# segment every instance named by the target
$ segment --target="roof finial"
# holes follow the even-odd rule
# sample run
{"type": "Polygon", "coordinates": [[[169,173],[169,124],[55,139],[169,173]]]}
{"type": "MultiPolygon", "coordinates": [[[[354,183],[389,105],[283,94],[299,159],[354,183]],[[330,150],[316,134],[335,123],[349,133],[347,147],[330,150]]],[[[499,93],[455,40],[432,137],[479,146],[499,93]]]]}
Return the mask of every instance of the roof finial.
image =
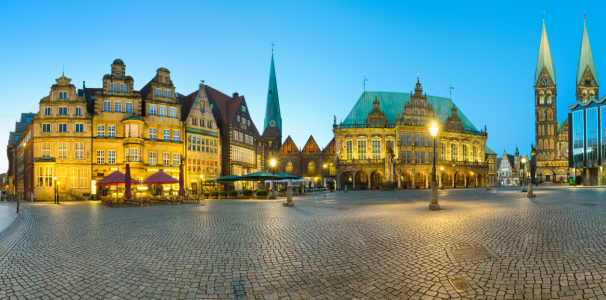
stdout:
{"type": "Polygon", "coordinates": [[[545,12],[543,12],[543,24],[545,21],[545,12]]]}
{"type": "Polygon", "coordinates": [[[62,75],[64,78],[64,63],[63,66],[63,70],[62,75]]]}
{"type": "Polygon", "coordinates": [[[272,53],[273,51],[273,49],[275,45],[273,42],[273,40],[271,44],[272,48],[272,53]]]}
{"type": "Polygon", "coordinates": [[[419,83],[419,73],[417,73],[417,83],[419,83]]]}
{"type": "Polygon", "coordinates": [[[364,75],[363,79],[364,91],[365,93],[365,84],[368,80],[367,77],[366,79],[364,75]]]}
{"type": "Polygon", "coordinates": [[[584,10],[584,23],[586,20],[586,13],[584,10]]]}

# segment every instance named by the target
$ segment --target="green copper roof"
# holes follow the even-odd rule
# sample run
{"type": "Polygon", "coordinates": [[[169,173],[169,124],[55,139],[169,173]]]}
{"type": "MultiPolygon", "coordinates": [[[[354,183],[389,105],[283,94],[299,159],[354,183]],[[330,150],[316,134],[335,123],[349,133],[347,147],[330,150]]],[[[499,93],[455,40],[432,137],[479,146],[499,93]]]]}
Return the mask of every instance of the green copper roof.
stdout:
{"type": "MultiPolygon", "coordinates": [[[[384,113],[387,120],[390,124],[396,123],[397,113],[402,114],[403,106],[410,101],[411,93],[381,92],[373,92],[365,91],[362,95],[343,122],[343,124],[361,124],[365,123],[368,117],[368,113],[373,110],[373,102],[376,97],[380,104],[379,108],[384,113]]],[[[444,125],[451,114],[451,109],[454,104],[449,98],[440,97],[427,95],[427,102],[432,105],[436,115],[444,125]]],[[[457,115],[460,119],[465,130],[471,130],[478,131],[475,127],[457,107],[457,115]]]]}
{"type": "Polygon", "coordinates": [[[536,70],[535,71],[535,80],[534,82],[536,85],[539,78],[543,68],[545,66],[555,85],[556,81],[555,69],[552,58],[549,44],[546,31],[545,25],[543,22],[543,27],[542,32],[539,52],[536,70]]]}
{"type": "Polygon", "coordinates": [[[487,146],[485,146],[485,154],[492,154],[497,155],[497,153],[496,153],[487,146]]]}
{"type": "Polygon", "coordinates": [[[583,75],[587,67],[588,66],[593,76],[597,83],[598,78],[593,59],[592,53],[588,36],[587,31],[586,24],[584,24],[582,39],[581,47],[578,65],[577,70],[577,84],[580,84],[583,75]]]}
{"type": "Polygon", "coordinates": [[[276,74],[274,64],[274,58],[272,52],[269,83],[266,110],[263,133],[268,126],[272,118],[274,119],[280,132],[282,132],[282,120],[280,110],[278,91],[276,78],[276,74]]]}

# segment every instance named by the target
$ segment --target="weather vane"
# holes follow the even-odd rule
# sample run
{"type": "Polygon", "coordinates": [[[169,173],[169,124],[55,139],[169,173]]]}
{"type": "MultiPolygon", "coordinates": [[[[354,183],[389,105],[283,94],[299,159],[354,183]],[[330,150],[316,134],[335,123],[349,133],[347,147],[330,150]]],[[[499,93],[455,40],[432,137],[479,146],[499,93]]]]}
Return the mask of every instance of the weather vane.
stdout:
{"type": "Polygon", "coordinates": [[[366,79],[365,77],[365,75],[363,80],[364,90],[365,93],[365,85],[366,81],[368,81],[367,77],[366,79]]]}
{"type": "Polygon", "coordinates": [[[545,12],[543,12],[543,23],[545,20],[545,12]]]}
{"type": "Polygon", "coordinates": [[[452,99],[452,90],[455,88],[450,85],[449,86],[447,89],[449,89],[450,97],[451,101],[452,99]]]}
{"type": "Polygon", "coordinates": [[[273,42],[273,40],[271,44],[272,48],[272,53],[273,51],[273,49],[275,45],[273,42]]]}

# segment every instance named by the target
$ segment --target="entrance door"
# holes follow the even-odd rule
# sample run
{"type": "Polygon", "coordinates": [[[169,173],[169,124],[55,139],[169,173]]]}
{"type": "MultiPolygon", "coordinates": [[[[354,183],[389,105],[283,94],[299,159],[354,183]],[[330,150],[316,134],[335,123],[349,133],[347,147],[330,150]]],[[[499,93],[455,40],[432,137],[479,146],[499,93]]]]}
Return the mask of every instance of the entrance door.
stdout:
{"type": "Polygon", "coordinates": [[[547,182],[551,181],[551,177],[550,179],[551,175],[546,175],[546,180],[547,182]]]}

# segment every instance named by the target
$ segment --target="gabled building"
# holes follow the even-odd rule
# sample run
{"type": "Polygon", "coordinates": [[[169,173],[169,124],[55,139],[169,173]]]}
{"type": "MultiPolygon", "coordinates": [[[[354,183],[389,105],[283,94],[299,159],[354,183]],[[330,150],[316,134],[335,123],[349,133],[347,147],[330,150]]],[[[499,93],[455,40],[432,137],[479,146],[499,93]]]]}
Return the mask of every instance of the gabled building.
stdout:
{"type": "Polygon", "coordinates": [[[498,168],[497,159],[497,153],[492,150],[487,146],[485,148],[485,160],[488,164],[488,186],[494,186],[498,185],[498,181],[497,166],[498,168]]]}
{"type": "MultiPolygon", "coordinates": [[[[258,131],[250,115],[249,108],[244,96],[234,93],[231,97],[209,86],[205,86],[206,95],[211,109],[220,131],[221,153],[221,176],[231,175],[244,175],[264,170],[265,162],[265,148],[263,140],[258,131]]],[[[236,189],[243,189],[242,183],[236,182],[236,189]]]]}
{"type": "Polygon", "coordinates": [[[184,153],[185,166],[184,167],[187,171],[185,180],[186,184],[191,191],[196,194],[202,190],[209,190],[213,186],[205,182],[219,177],[220,171],[221,152],[220,131],[214,122],[214,118],[206,92],[206,87],[202,82],[197,90],[186,96],[178,94],[182,106],[182,112],[183,130],[186,142],[186,150],[184,153]]]}
{"type": "MultiPolygon", "coordinates": [[[[14,131],[9,132],[9,139],[7,145],[8,170],[5,176],[6,180],[5,185],[8,185],[8,192],[12,194],[16,193],[14,178],[17,169],[15,157],[15,147],[19,141],[33,119],[36,114],[29,112],[31,113],[22,113],[20,119],[15,122],[15,126],[14,131]]],[[[33,160],[33,157],[30,158],[33,160]]]]}
{"type": "Polygon", "coordinates": [[[322,150],[317,144],[313,136],[310,136],[302,150],[299,150],[289,135],[276,154],[277,168],[276,173],[285,173],[313,180],[316,187],[323,186],[323,182],[326,178],[327,183],[331,183],[335,181],[336,177],[335,144],[333,138],[322,150]]]}
{"type": "Polygon", "coordinates": [[[498,168],[498,172],[499,186],[515,186],[519,185],[519,180],[520,180],[518,172],[519,167],[519,161],[520,157],[516,146],[516,155],[508,155],[504,149],[502,157],[497,159],[498,168]]]}

